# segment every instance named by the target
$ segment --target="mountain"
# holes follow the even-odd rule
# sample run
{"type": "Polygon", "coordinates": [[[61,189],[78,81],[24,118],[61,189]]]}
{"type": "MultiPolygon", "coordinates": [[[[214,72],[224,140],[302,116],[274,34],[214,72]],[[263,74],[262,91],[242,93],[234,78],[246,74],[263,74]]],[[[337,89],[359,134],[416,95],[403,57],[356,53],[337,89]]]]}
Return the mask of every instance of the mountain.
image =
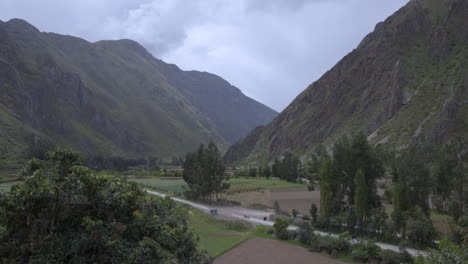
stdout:
{"type": "Polygon", "coordinates": [[[253,163],[266,162],[281,156],[285,151],[292,151],[299,155],[308,155],[319,144],[329,147],[337,139],[343,135],[361,131],[367,134],[370,141],[375,144],[383,144],[394,149],[404,149],[410,144],[426,141],[443,143],[454,140],[460,140],[467,144],[468,132],[468,1],[464,0],[411,0],[402,8],[383,22],[376,25],[375,30],[364,38],[357,48],[347,55],[319,79],[308,87],[282,112],[270,124],[256,129],[246,137],[230,147],[225,156],[225,161],[231,163],[253,163]]]}
{"type": "Polygon", "coordinates": [[[50,142],[57,146],[65,146],[79,150],[88,155],[119,155],[131,157],[150,155],[165,157],[180,155],[197,147],[200,143],[212,140],[224,151],[231,143],[245,135],[256,126],[267,123],[277,115],[275,111],[253,100],[221,78],[213,74],[191,71],[183,71],[154,57],[138,43],[130,40],[102,41],[91,43],[76,37],[41,32],[24,20],[15,19],[0,23],[0,159],[13,159],[21,156],[29,145],[39,142],[50,142]]]}

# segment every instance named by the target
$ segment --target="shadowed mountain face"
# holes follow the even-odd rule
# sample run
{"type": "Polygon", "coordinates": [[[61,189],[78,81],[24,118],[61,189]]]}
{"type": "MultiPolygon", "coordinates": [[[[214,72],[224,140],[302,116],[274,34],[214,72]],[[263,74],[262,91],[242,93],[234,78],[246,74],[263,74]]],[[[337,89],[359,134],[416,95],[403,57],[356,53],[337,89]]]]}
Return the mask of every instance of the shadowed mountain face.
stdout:
{"type": "Polygon", "coordinates": [[[443,143],[453,140],[460,140],[466,143],[468,139],[468,18],[468,0],[413,0],[383,22],[378,24],[373,32],[364,38],[358,47],[346,56],[331,69],[299,95],[284,111],[267,126],[259,127],[246,137],[232,146],[225,155],[225,161],[232,163],[239,162],[254,163],[270,161],[288,150],[304,155],[313,150],[318,143],[329,147],[340,136],[358,131],[366,132],[372,143],[386,145],[395,149],[401,149],[411,144],[423,141],[443,143]]]}
{"type": "Polygon", "coordinates": [[[161,156],[182,155],[203,143],[213,140],[224,150],[231,143],[245,135],[256,126],[267,123],[277,115],[275,111],[247,97],[220,77],[207,73],[182,71],[174,65],[167,64],[153,57],[139,44],[130,40],[106,41],[91,43],[75,37],[41,32],[23,20],[14,19],[7,22],[0,22],[0,153],[3,158],[12,158],[20,156],[30,142],[43,140],[62,146],[71,147],[91,155],[120,155],[131,156],[156,155],[161,156]]]}

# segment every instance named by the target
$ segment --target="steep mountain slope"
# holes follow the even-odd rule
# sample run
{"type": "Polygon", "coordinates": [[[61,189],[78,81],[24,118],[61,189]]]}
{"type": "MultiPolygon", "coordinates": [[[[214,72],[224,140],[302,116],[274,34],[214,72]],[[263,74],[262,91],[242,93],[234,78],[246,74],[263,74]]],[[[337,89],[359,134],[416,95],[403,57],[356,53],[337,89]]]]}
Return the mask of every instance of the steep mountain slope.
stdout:
{"type": "Polygon", "coordinates": [[[268,124],[278,113],[266,106],[242,94],[239,89],[231,85],[226,81],[218,76],[206,72],[190,71],[182,71],[175,65],[168,64],[160,62],[161,70],[164,74],[171,85],[178,88],[181,93],[186,96],[191,103],[202,113],[211,119],[217,131],[230,143],[234,143],[241,138],[245,136],[257,126],[260,124],[268,124]]]}
{"type": "Polygon", "coordinates": [[[229,149],[225,156],[227,162],[246,162],[251,163],[268,161],[290,150],[302,155],[312,151],[317,144],[331,145],[339,136],[360,130],[368,134],[373,143],[384,144],[397,149],[405,148],[409,144],[425,140],[443,143],[455,139],[467,142],[468,136],[468,18],[468,0],[413,0],[383,22],[378,24],[373,32],[364,38],[360,45],[304,91],[276,118],[268,125],[257,129],[229,149]]]}
{"type": "Polygon", "coordinates": [[[218,85],[219,77],[212,81],[206,78],[192,85],[187,77],[192,72],[175,71],[166,77],[166,67],[174,67],[154,58],[136,42],[129,40],[90,42],[74,37],[40,32],[23,20],[16,19],[0,23],[0,152],[3,157],[19,157],[29,143],[39,139],[74,148],[91,155],[123,155],[136,157],[149,154],[161,156],[182,155],[202,142],[214,141],[223,149],[227,148],[230,140],[245,135],[245,128],[237,129],[231,128],[230,133],[225,133],[223,124],[215,118],[216,113],[227,111],[219,108],[203,109],[187,96],[187,90],[193,89],[203,92],[199,97],[208,102],[212,100],[210,92],[215,89],[226,96],[235,95],[241,103],[237,105],[230,104],[231,118],[241,120],[242,125],[251,129],[258,125],[269,121],[275,116],[275,112],[259,103],[252,100],[228,84],[218,85]],[[254,121],[243,122],[239,115],[243,113],[242,104],[250,104],[254,121]],[[184,79],[180,87],[173,80],[184,79]]]}

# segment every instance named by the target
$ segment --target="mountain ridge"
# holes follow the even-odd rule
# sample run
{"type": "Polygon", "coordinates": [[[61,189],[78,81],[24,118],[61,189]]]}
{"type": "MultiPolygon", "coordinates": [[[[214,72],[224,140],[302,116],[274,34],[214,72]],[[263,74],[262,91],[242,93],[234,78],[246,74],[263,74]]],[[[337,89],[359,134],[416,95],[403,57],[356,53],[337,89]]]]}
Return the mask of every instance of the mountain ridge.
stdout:
{"type": "MultiPolygon", "coordinates": [[[[183,155],[200,144],[212,140],[224,149],[237,138],[246,134],[256,126],[271,120],[277,113],[273,110],[245,96],[238,89],[233,91],[239,99],[259,113],[250,112],[255,118],[244,123],[234,104],[224,104],[223,108],[203,109],[187,96],[186,90],[194,86],[187,76],[205,81],[196,88],[206,91],[200,100],[209,101],[213,84],[203,76],[187,72],[163,69],[167,64],[155,58],[143,47],[136,42],[128,39],[91,42],[72,36],[41,32],[24,20],[14,19],[7,22],[0,22],[0,80],[2,80],[0,102],[0,122],[2,122],[0,146],[4,158],[21,156],[31,141],[44,140],[79,150],[88,155],[118,155],[136,157],[144,155],[170,156],[183,155]],[[223,125],[213,118],[217,112],[228,109],[230,115],[248,129],[230,126],[231,135],[220,129],[223,125]],[[178,87],[168,82],[170,78],[183,79],[178,87]]],[[[222,94],[230,85],[218,86],[222,94]]]]}
{"type": "Polygon", "coordinates": [[[468,2],[459,0],[443,0],[443,11],[439,1],[429,0],[413,0],[382,22],[377,24],[374,31],[366,36],[357,47],[343,58],[320,78],[309,86],[283,111],[269,124],[230,147],[225,156],[225,161],[229,163],[251,163],[256,164],[270,161],[281,156],[285,151],[292,151],[301,156],[307,156],[319,143],[330,147],[335,140],[346,134],[361,131],[368,135],[373,144],[383,144],[395,149],[401,149],[416,142],[431,141],[442,143],[452,140],[459,140],[466,143],[467,95],[468,77],[467,64],[468,23],[464,16],[468,10],[468,2]]]}

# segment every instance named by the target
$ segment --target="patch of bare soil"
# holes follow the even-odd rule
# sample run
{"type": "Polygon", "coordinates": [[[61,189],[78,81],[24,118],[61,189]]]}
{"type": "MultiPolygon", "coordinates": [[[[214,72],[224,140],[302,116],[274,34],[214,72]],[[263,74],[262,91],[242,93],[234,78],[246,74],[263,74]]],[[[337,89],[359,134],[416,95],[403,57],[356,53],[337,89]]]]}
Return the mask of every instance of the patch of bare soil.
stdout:
{"type": "Polygon", "coordinates": [[[308,264],[312,263],[317,264],[345,264],[344,262],[325,256],[323,256],[317,253],[313,253],[304,248],[279,241],[262,238],[252,238],[215,259],[214,264],[235,264],[239,263],[246,264],[282,264],[287,263],[304,264],[308,264]]]}
{"type": "Polygon", "coordinates": [[[316,204],[317,208],[320,208],[320,191],[317,189],[313,191],[309,191],[304,189],[276,189],[271,191],[271,203],[273,206],[274,200],[278,201],[280,207],[283,211],[290,212],[294,209],[296,209],[302,214],[308,214],[311,207],[312,203],[316,204]]]}
{"type": "Polygon", "coordinates": [[[281,210],[291,213],[292,209],[297,209],[302,214],[308,214],[312,203],[315,203],[318,208],[320,208],[320,190],[309,191],[305,189],[274,189],[272,190],[265,190],[253,192],[249,192],[227,195],[225,199],[240,202],[242,207],[257,209],[265,209],[260,207],[262,205],[269,208],[273,208],[274,202],[278,200],[281,210]]]}

